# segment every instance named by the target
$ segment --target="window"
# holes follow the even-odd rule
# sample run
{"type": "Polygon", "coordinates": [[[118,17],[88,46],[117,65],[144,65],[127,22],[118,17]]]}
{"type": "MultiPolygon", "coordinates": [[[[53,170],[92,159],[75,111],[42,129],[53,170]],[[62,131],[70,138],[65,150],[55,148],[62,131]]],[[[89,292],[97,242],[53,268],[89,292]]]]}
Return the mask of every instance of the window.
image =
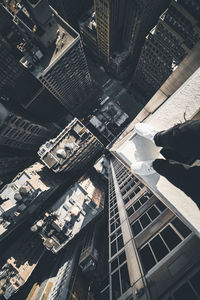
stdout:
{"type": "Polygon", "coordinates": [[[115,255],[118,251],[122,249],[124,245],[121,229],[118,229],[117,231],[110,236],[111,248],[111,257],[115,255]]]}
{"type": "Polygon", "coordinates": [[[130,287],[130,282],[128,270],[127,265],[125,262],[120,268],[111,275],[112,281],[112,300],[113,300],[117,299],[127,291],[130,287]]]}
{"type": "MultiPolygon", "coordinates": [[[[134,213],[142,206],[146,203],[153,194],[150,192],[151,193],[147,192],[146,193],[141,196],[143,197],[141,197],[136,201],[127,209],[127,214],[129,218],[133,213],[134,213]]],[[[166,207],[163,204],[165,210],[166,207]]]]}
{"type": "MultiPolygon", "coordinates": [[[[144,269],[147,272],[171,251],[187,237],[191,232],[179,219],[176,218],[170,223],[155,236],[144,246],[139,250],[139,254],[140,254],[144,269]],[[175,227],[178,223],[180,225],[175,227]],[[180,227],[179,231],[178,226],[180,227]]],[[[136,224],[134,230],[136,230],[136,224]]]]}
{"type": "Polygon", "coordinates": [[[138,220],[131,224],[132,231],[134,236],[136,236],[142,231],[150,224],[162,213],[163,209],[165,210],[166,208],[167,207],[163,204],[160,206],[161,201],[159,201],[155,204],[149,209],[141,216],[140,216],[138,220]],[[158,207],[162,207],[162,210],[158,209],[160,208],[158,207]]]}
{"type": "MultiPolygon", "coordinates": [[[[139,200],[141,204],[143,204],[147,202],[153,195],[148,189],[147,192],[146,192],[141,196],[139,200]]],[[[136,194],[136,190],[134,191],[125,198],[123,199],[124,203],[125,204],[126,204],[132,199],[136,196],[137,192],[136,194]]]]}

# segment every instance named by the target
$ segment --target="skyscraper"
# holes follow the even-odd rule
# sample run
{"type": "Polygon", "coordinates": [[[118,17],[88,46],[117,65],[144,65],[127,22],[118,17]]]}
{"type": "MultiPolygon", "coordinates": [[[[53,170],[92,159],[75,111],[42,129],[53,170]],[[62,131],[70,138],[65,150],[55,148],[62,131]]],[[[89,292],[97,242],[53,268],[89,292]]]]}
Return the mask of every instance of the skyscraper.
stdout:
{"type": "Polygon", "coordinates": [[[195,295],[195,299],[199,299],[200,295],[198,282],[200,277],[200,261],[199,257],[200,241],[198,237],[168,208],[163,204],[162,199],[159,199],[133,175],[116,159],[112,159],[110,165],[109,188],[109,294],[108,289],[104,291],[101,299],[132,299],[132,298],[160,300],[170,299],[189,299],[191,295],[195,295]]]}
{"type": "MultiPolygon", "coordinates": [[[[28,69],[24,68],[20,61],[23,55],[17,48],[18,48],[22,41],[22,36],[12,20],[14,12],[11,9],[8,2],[6,8],[0,3],[0,96],[10,98],[10,101],[19,104],[29,111],[38,118],[47,120],[54,119],[56,114],[58,118],[65,111],[59,102],[55,103],[56,101],[55,97],[32,75],[28,69]],[[43,109],[48,106],[48,110],[43,109]],[[52,102],[54,106],[52,110],[52,102]]],[[[12,6],[13,10],[14,6],[12,6]]]]}
{"type": "Polygon", "coordinates": [[[97,39],[99,54],[106,64],[110,66],[114,73],[122,77],[130,71],[130,61],[133,69],[134,64],[138,57],[139,52],[142,46],[147,33],[157,21],[159,16],[167,7],[169,3],[169,0],[161,1],[151,1],[147,0],[139,1],[109,0],[95,0],[96,27],[97,33],[97,39]]]}
{"type": "Polygon", "coordinates": [[[100,154],[103,149],[103,145],[79,120],[75,118],[57,137],[48,141],[43,145],[39,148],[38,154],[42,162],[50,169],[56,173],[66,171],[79,171],[88,164],[100,154]]]}
{"type": "Polygon", "coordinates": [[[196,14],[192,8],[187,5],[187,1],[175,1],[173,0],[168,10],[167,10],[161,15],[157,25],[153,28],[146,38],[134,76],[133,83],[139,87],[148,99],[156,92],[169,76],[179,65],[182,60],[193,51],[194,47],[200,39],[200,27],[198,23],[198,7],[200,10],[200,5],[195,1],[196,14]]]}
{"type": "Polygon", "coordinates": [[[10,105],[0,103],[0,145],[7,146],[13,148],[32,151],[37,150],[42,143],[43,142],[52,135],[58,131],[58,127],[53,124],[43,125],[24,117],[18,112],[10,107],[10,105]]]}
{"type": "Polygon", "coordinates": [[[23,54],[21,62],[32,74],[36,78],[65,106],[68,111],[74,114],[79,113],[82,105],[88,100],[88,96],[91,86],[91,80],[87,64],[79,34],[71,27],[54,11],[49,7],[47,0],[30,1],[26,0],[17,6],[18,8],[14,14],[15,16],[14,20],[17,26],[26,41],[20,44],[19,48],[23,54]]]}

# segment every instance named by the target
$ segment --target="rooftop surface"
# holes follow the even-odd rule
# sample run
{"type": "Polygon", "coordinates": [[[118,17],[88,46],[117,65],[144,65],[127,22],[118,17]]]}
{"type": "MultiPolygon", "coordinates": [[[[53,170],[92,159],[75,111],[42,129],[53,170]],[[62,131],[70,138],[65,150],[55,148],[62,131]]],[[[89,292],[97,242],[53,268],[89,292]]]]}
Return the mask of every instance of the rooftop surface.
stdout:
{"type": "MultiPolygon", "coordinates": [[[[117,157],[127,166],[130,166],[131,162],[136,161],[154,159],[161,156],[159,152],[160,149],[156,147],[150,142],[138,136],[134,130],[134,125],[143,117],[147,116],[144,122],[149,124],[154,127],[159,131],[167,129],[178,123],[185,121],[184,117],[188,120],[194,118],[199,114],[200,100],[200,90],[199,86],[200,78],[200,68],[168,99],[168,100],[157,109],[155,108],[153,112],[149,115],[144,109],[140,114],[139,118],[136,118],[123,134],[123,136],[114,144],[110,150],[117,157]]],[[[200,212],[195,203],[180,190],[167,181],[165,178],[156,173],[150,176],[145,176],[141,177],[142,181],[157,194],[160,199],[176,214],[197,234],[200,236],[200,212]]]]}
{"type": "Polygon", "coordinates": [[[46,173],[44,169],[45,167],[40,163],[36,163],[34,164],[17,175],[10,184],[5,185],[0,191],[0,199],[2,203],[0,205],[0,239],[7,233],[13,228],[17,227],[17,223],[23,220],[26,215],[30,214],[39,206],[43,203],[46,198],[47,197],[43,197],[42,201],[38,202],[38,204],[36,200],[43,194],[47,192],[52,191],[57,187],[56,180],[54,183],[54,179],[49,180],[46,173]]]}
{"type": "Polygon", "coordinates": [[[24,233],[24,236],[19,236],[18,240],[13,243],[11,248],[3,254],[6,256],[6,264],[3,265],[0,270],[0,296],[2,293],[7,300],[26,282],[33,271],[37,265],[45,250],[42,244],[35,235],[31,234],[29,230],[24,233]]]}
{"type": "MultiPolygon", "coordinates": [[[[51,168],[56,172],[58,172],[68,168],[73,161],[79,157],[83,157],[83,155],[89,144],[98,141],[93,135],[79,120],[75,118],[56,138],[50,140],[40,147],[38,154],[46,166],[51,169],[51,168]]],[[[77,161],[78,166],[79,161],[77,161]]]]}
{"type": "MultiPolygon", "coordinates": [[[[62,19],[57,15],[56,18],[58,29],[59,34],[57,36],[56,42],[52,44],[44,54],[43,58],[39,61],[38,65],[34,65],[35,67],[32,73],[37,77],[38,75],[39,77],[40,72],[46,73],[72,46],[79,38],[79,34],[69,25],[62,19]]],[[[54,13],[56,13],[55,10],[54,13]]]]}
{"type": "Polygon", "coordinates": [[[44,245],[53,252],[57,252],[63,248],[67,243],[87,225],[103,211],[104,205],[104,196],[103,187],[98,183],[97,183],[95,178],[91,180],[87,175],[83,177],[71,187],[67,191],[45,214],[44,218],[36,222],[37,229],[35,230],[39,229],[41,237],[44,241],[44,245]]]}

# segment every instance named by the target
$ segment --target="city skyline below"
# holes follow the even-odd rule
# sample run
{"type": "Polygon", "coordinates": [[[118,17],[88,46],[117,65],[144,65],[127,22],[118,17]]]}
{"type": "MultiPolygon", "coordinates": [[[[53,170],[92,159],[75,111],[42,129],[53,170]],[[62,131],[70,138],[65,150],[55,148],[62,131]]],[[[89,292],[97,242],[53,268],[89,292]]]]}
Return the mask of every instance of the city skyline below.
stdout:
{"type": "MultiPolygon", "coordinates": [[[[165,300],[200,300],[199,282],[200,278],[200,228],[199,224],[200,212],[194,201],[157,172],[146,177],[131,172],[133,162],[161,159],[160,149],[138,134],[134,126],[139,122],[152,125],[158,132],[188,120],[200,120],[200,87],[199,83],[200,65],[200,0],[4,0],[0,0],[0,250],[1,254],[0,271],[0,300],[165,300]]],[[[193,168],[200,168],[198,160],[194,162],[193,168]]]]}

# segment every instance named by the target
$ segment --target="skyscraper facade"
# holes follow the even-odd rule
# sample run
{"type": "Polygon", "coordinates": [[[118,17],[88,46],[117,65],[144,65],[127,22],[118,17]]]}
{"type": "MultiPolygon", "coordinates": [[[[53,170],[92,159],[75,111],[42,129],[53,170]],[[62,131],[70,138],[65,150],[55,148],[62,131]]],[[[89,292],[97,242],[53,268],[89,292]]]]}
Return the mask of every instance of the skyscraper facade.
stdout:
{"type": "Polygon", "coordinates": [[[148,98],[149,99],[156,92],[169,76],[179,65],[182,60],[193,51],[194,47],[200,39],[200,28],[198,22],[198,7],[200,10],[200,5],[195,1],[196,14],[192,8],[188,9],[187,1],[172,1],[168,10],[161,15],[157,25],[153,28],[146,38],[146,39],[134,76],[134,84],[139,87],[148,98]]]}
{"type": "Polygon", "coordinates": [[[9,107],[8,105],[0,103],[0,145],[18,149],[33,151],[38,149],[41,144],[49,137],[53,134],[57,132],[58,128],[52,124],[48,124],[48,126],[38,124],[38,123],[27,118],[22,117],[19,113],[9,107]]]}
{"type": "Polygon", "coordinates": [[[43,86],[44,86],[65,106],[67,110],[74,114],[75,114],[79,111],[81,106],[88,100],[88,96],[91,86],[91,79],[79,34],[54,11],[49,7],[48,2],[44,0],[31,2],[27,0],[22,2],[15,13],[15,23],[26,41],[19,46],[19,48],[23,54],[21,62],[25,68],[29,69],[33,76],[39,80],[43,86]]]}
{"type": "Polygon", "coordinates": [[[110,165],[109,188],[109,278],[110,284],[109,297],[105,295],[104,299],[130,299],[134,298],[159,300],[172,299],[184,299],[185,292],[188,296],[194,293],[194,299],[198,299],[200,295],[199,287],[197,283],[200,277],[200,261],[198,253],[200,248],[200,239],[163,203],[161,199],[156,196],[125,167],[116,159],[112,159],[110,165]]]}
{"type": "Polygon", "coordinates": [[[127,67],[131,60],[132,67],[134,67],[134,63],[137,59],[146,35],[153,25],[155,25],[159,16],[168,6],[170,0],[162,1],[150,1],[146,0],[142,1],[104,0],[95,0],[96,27],[97,33],[97,40],[100,58],[113,69],[115,74],[123,77],[124,68],[130,69],[127,67]]]}

